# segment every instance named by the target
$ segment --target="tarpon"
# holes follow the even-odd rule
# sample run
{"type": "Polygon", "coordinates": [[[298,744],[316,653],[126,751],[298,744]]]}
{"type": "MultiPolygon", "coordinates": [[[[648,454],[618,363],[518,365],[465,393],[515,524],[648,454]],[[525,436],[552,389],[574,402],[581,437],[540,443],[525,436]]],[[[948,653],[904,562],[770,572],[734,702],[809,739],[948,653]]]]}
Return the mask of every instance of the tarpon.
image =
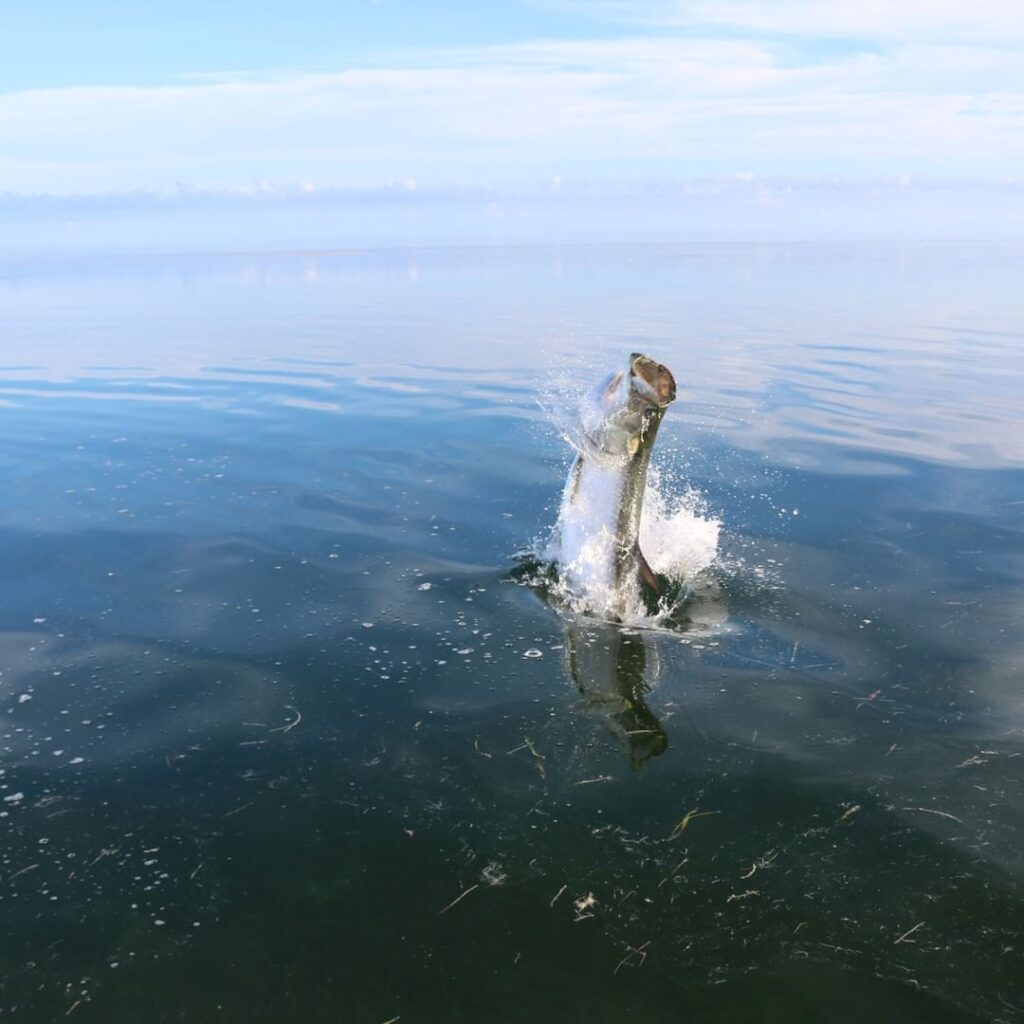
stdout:
{"type": "Polygon", "coordinates": [[[674,377],[666,367],[645,355],[632,353],[624,367],[610,373],[583,402],[575,444],[578,452],[569,473],[562,502],[557,539],[557,555],[562,581],[593,611],[618,619],[645,588],[659,595],[659,582],[639,547],[639,533],[650,455],[664,412],[677,395],[674,377]]]}

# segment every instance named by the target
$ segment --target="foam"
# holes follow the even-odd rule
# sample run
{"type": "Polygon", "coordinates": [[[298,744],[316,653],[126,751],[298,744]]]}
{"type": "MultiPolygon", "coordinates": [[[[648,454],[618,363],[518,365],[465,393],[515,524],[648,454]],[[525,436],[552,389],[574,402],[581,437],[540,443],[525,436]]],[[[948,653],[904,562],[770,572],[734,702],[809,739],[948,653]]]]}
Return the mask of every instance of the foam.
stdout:
{"type": "Polygon", "coordinates": [[[704,499],[696,489],[688,487],[676,495],[669,484],[663,482],[663,473],[657,465],[649,468],[647,488],[640,529],[640,545],[653,571],[683,584],[710,569],[718,559],[721,520],[709,514],[704,499]]]}

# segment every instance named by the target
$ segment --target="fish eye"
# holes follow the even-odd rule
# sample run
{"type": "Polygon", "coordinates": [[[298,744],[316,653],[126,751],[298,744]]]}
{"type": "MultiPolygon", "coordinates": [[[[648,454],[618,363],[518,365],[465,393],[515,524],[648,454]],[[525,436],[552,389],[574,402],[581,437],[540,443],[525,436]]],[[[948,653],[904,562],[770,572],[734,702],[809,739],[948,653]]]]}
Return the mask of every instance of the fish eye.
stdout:
{"type": "Polygon", "coordinates": [[[608,399],[612,398],[620,385],[623,375],[622,371],[618,371],[610,380],[605,389],[605,398],[608,399]]]}

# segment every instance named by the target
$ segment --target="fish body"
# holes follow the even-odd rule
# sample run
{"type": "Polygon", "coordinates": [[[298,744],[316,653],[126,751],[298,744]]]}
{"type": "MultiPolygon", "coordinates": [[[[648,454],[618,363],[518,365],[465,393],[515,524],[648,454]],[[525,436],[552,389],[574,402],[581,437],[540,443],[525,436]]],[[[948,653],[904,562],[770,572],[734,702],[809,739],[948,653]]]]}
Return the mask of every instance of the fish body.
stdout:
{"type": "Polygon", "coordinates": [[[562,501],[557,538],[557,558],[563,583],[592,612],[620,619],[631,604],[636,604],[644,587],[659,592],[658,581],[639,548],[639,533],[650,455],[665,410],[677,395],[674,377],[666,367],[643,354],[632,353],[625,366],[609,374],[583,402],[576,444],[577,454],[568,477],[562,501]]]}

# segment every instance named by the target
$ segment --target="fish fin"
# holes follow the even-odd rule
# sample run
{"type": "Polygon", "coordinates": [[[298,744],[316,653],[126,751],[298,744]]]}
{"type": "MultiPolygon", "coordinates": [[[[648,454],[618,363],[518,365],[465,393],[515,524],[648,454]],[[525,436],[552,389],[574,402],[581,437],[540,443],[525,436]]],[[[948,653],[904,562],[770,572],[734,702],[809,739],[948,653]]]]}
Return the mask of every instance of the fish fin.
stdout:
{"type": "Polygon", "coordinates": [[[639,547],[638,545],[636,549],[636,554],[640,578],[645,583],[653,590],[656,595],[661,596],[661,587],[656,576],[639,547]]]}

